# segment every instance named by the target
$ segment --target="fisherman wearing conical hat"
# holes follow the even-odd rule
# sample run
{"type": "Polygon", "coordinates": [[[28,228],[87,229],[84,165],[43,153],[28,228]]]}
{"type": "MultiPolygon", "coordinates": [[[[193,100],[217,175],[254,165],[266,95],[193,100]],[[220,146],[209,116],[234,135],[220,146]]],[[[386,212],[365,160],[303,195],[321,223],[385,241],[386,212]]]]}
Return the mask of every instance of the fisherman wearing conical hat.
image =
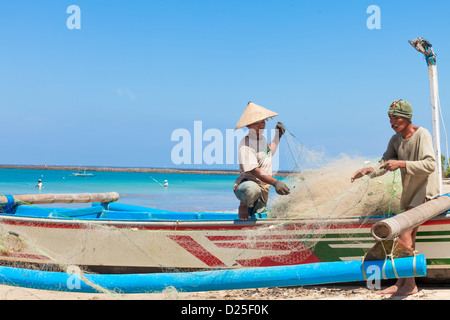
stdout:
{"type": "MultiPolygon", "coordinates": [[[[392,102],[389,108],[388,114],[392,128],[396,133],[390,140],[386,151],[382,157],[381,161],[372,167],[360,169],[354,173],[351,179],[352,182],[366,175],[373,177],[382,175],[388,171],[394,171],[400,168],[402,184],[402,191],[400,203],[400,210],[409,210],[423,203],[436,197],[440,194],[439,180],[431,137],[430,133],[424,128],[413,125],[411,121],[412,117],[412,107],[410,103],[402,99],[392,102]]],[[[399,296],[417,293],[418,289],[414,278],[402,278],[397,281],[396,284],[383,290],[381,293],[399,296]]],[[[399,235],[399,239],[413,251],[415,248],[415,240],[418,229],[418,226],[399,235]]]]}
{"type": "Polygon", "coordinates": [[[272,157],[278,146],[281,136],[285,133],[285,129],[282,123],[278,122],[276,126],[277,135],[269,145],[263,135],[267,119],[279,115],[274,112],[253,103],[249,102],[235,129],[236,130],[245,127],[249,129],[248,133],[242,140],[239,145],[238,154],[240,175],[235,182],[234,187],[235,196],[240,200],[239,211],[239,219],[246,220],[256,213],[264,212],[268,201],[269,187],[274,186],[278,194],[283,195],[288,195],[290,191],[286,184],[272,177],[272,157]]]}

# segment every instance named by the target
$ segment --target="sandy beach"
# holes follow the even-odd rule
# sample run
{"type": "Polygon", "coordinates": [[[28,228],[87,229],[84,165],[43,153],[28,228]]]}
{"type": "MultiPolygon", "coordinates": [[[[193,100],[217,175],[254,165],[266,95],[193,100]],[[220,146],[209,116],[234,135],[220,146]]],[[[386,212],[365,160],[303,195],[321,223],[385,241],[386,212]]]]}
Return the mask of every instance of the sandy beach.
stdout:
{"type": "Polygon", "coordinates": [[[256,301],[291,300],[450,300],[450,285],[445,285],[439,286],[419,285],[419,292],[413,295],[401,297],[394,297],[378,294],[378,290],[369,289],[363,285],[335,285],[313,286],[282,288],[268,288],[214,291],[208,292],[195,292],[187,293],[169,289],[160,293],[138,294],[119,294],[115,295],[98,293],[99,294],[62,292],[32,289],[0,285],[0,299],[3,300],[167,300],[192,301],[208,300],[219,301],[233,300],[237,301],[246,300],[256,301]]]}

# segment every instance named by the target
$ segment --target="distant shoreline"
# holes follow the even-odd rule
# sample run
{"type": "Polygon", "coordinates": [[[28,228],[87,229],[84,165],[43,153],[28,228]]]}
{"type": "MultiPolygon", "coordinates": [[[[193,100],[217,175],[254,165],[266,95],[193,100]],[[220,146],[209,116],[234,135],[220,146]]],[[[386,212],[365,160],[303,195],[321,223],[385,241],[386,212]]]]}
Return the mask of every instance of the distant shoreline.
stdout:
{"type": "MultiPolygon", "coordinates": [[[[239,170],[219,170],[221,169],[213,170],[195,169],[151,168],[118,167],[92,166],[68,166],[46,165],[13,165],[1,164],[0,169],[23,169],[46,170],[61,170],[78,172],[81,171],[93,171],[116,172],[126,172],[149,173],[169,173],[190,174],[233,175],[239,175],[239,170]]],[[[292,173],[287,171],[280,171],[275,174],[275,176],[286,176],[292,173]]]]}

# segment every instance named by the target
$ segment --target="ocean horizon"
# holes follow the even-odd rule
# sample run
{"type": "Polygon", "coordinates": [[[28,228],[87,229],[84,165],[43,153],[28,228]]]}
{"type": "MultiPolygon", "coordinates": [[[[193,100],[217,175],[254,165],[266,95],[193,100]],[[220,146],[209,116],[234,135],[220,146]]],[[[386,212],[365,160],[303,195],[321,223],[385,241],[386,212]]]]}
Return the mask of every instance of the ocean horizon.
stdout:
{"type": "MultiPolygon", "coordinates": [[[[75,176],[74,173],[83,172],[86,167],[82,167],[83,170],[58,170],[54,167],[43,169],[23,169],[23,165],[16,168],[0,168],[0,194],[5,195],[34,194],[65,193],[91,193],[118,192],[121,198],[116,202],[180,212],[237,212],[238,202],[233,192],[233,184],[239,174],[209,174],[199,173],[147,172],[107,171],[93,171],[85,169],[87,174],[91,172],[92,176],[75,176]],[[38,179],[41,179],[43,188],[37,188],[38,179]],[[168,187],[163,186],[165,180],[168,180],[168,187]]],[[[84,207],[88,204],[54,204],[45,206],[58,207],[84,207]]]]}
{"type": "MultiPolygon", "coordinates": [[[[239,175],[239,170],[218,168],[207,169],[201,168],[180,168],[164,167],[166,168],[158,167],[140,167],[118,166],[104,166],[100,165],[96,166],[92,165],[87,166],[63,165],[22,165],[0,164],[0,169],[25,169],[48,170],[66,170],[82,172],[83,171],[103,171],[126,172],[171,173],[183,173],[187,174],[191,173],[198,174],[222,174],[239,175]]],[[[292,173],[292,171],[280,170],[274,174],[280,176],[285,176],[292,173]]]]}

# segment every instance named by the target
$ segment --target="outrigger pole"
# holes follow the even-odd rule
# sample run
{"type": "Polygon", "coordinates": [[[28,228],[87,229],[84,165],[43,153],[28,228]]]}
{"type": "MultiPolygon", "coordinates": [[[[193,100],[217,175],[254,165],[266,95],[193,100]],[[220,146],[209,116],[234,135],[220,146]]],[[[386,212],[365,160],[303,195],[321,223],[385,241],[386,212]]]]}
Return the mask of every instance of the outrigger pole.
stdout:
{"type": "Polygon", "coordinates": [[[439,105],[438,82],[436,62],[436,54],[433,52],[431,43],[427,40],[420,37],[415,39],[408,42],[418,51],[424,54],[425,58],[428,68],[430,88],[431,107],[432,115],[432,126],[433,144],[439,179],[440,195],[443,195],[442,178],[441,153],[440,142],[439,113],[439,105]]]}

